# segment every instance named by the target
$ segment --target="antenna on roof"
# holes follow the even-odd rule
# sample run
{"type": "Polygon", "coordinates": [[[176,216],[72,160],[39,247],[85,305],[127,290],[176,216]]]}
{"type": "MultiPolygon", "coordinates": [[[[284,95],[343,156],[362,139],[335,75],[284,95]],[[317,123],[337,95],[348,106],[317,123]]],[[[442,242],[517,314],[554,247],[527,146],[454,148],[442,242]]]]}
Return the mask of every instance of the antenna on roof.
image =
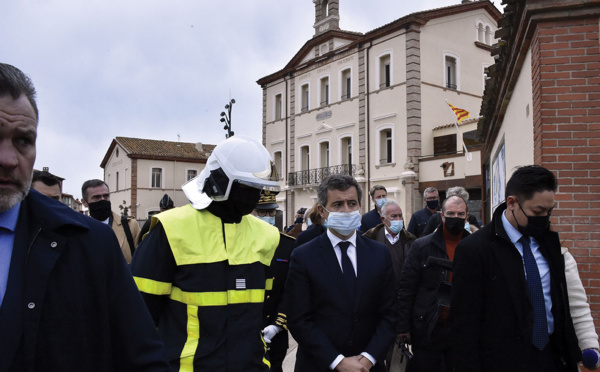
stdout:
{"type": "Polygon", "coordinates": [[[178,142],[180,142],[180,135],[178,132],[177,136],[178,138],[178,142]]]}

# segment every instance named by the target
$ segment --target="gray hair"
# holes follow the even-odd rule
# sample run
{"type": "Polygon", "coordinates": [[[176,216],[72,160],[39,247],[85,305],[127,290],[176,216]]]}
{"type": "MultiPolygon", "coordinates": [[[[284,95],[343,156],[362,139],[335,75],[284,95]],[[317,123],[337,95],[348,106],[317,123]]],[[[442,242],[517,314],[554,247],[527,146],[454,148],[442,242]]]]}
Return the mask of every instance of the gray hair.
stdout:
{"type": "Polygon", "coordinates": [[[464,187],[460,186],[456,186],[448,189],[446,193],[446,198],[448,198],[451,196],[458,196],[462,198],[465,202],[468,202],[469,198],[469,194],[464,187]]]}
{"type": "Polygon", "coordinates": [[[30,78],[17,68],[8,64],[0,63],[0,96],[10,94],[14,100],[18,99],[21,95],[25,95],[30,103],[35,113],[36,120],[39,120],[39,114],[35,98],[36,94],[35,88],[30,78]]]}
{"type": "Polygon", "coordinates": [[[397,202],[392,200],[388,200],[382,207],[381,209],[382,211],[382,215],[387,217],[387,209],[391,206],[398,206],[401,210],[401,208],[397,202]]]}
{"type": "Polygon", "coordinates": [[[328,190],[337,190],[344,191],[348,189],[353,186],[356,188],[358,196],[358,202],[360,206],[362,198],[362,190],[360,186],[356,180],[352,176],[336,174],[326,177],[319,186],[317,193],[317,201],[321,206],[326,207],[327,203],[327,196],[328,190]]]}
{"type": "Polygon", "coordinates": [[[466,208],[466,212],[468,212],[468,206],[465,200],[461,197],[457,195],[452,195],[454,196],[447,197],[442,203],[442,213],[445,213],[445,208],[447,203],[458,204],[460,204],[460,200],[461,201],[465,204],[466,208]]]}
{"type": "Polygon", "coordinates": [[[423,193],[423,199],[426,199],[426,195],[429,193],[436,193],[438,196],[439,198],[439,193],[437,189],[434,187],[429,187],[425,189],[423,193]]]}

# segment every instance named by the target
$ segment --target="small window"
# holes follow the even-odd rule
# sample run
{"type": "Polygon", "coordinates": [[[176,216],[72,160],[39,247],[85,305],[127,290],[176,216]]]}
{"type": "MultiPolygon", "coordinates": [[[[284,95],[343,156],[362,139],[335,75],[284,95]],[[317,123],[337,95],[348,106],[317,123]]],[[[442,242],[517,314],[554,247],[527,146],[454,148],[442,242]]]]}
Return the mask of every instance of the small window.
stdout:
{"type": "Polygon", "coordinates": [[[323,78],[322,78],[320,82],[321,82],[320,86],[321,86],[320,94],[321,94],[320,100],[321,100],[320,104],[321,106],[325,106],[329,104],[329,77],[325,77],[323,78]]]}
{"type": "Polygon", "coordinates": [[[455,154],[457,151],[457,138],[456,134],[447,135],[436,137],[434,137],[434,156],[446,154],[455,154]]]}
{"type": "Polygon", "coordinates": [[[482,23],[479,23],[477,27],[477,32],[478,38],[477,38],[479,42],[484,43],[485,43],[484,28],[484,27],[482,23]]]}
{"type": "Polygon", "coordinates": [[[492,33],[491,28],[488,26],[486,26],[485,31],[485,42],[487,45],[491,45],[492,33]]]}
{"type": "Polygon", "coordinates": [[[309,109],[309,86],[310,85],[306,84],[302,86],[301,87],[301,112],[307,112],[309,109]]]}
{"type": "Polygon", "coordinates": [[[390,66],[390,54],[383,56],[380,59],[380,67],[379,88],[381,89],[389,87],[391,83],[390,66]]]}
{"type": "Polygon", "coordinates": [[[457,63],[456,62],[456,58],[449,56],[445,56],[445,72],[446,86],[448,89],[452,89],[457,90],[457,80],[456,67],[457,63]]]}
{"type": "Polygon", "coordinates": [[[187,169],[186,180],[189,181],[197,176],[197,170],[193,169],[189,169],[188,171],[187,169]]]}
{"type": "Polygon", "coordinates": [[[352,142],[351,137],[346,137],[341,140],[342,159],[341,163],[344,164],[348,164],[348,165],[352,164],[352,142]]]}
{"type": "Polygon", "coordinates": [[[481,145],[482,143],[477,137],[477,130],[474,130],[463,133],[463,140],[468,149],[475,146],[481,145]]]}
{"type": "Polygon", "coordinates": [[[282,96],[281,94],[277,94],[275,97],[275,103],[274,107],[275,111],[274,119],[277,120],[281,120],[282,116],[282,96]]]}
{"type": "Polygon", "coordinates": [[[151,183],[151,187],[154,188],[161,188],[162,186],[162,169],[160,168],[152,168],[151,183]]]}
{"type": "Polygon", "coordinates": [[[300,148],[301,156],[301,169],[302,171],[306,171],[310,169],[310,155],[309,146],[303,146],[300,148]]]}
{"type": "Polygon", "coordinates": [[[117,148],[116,151],[116,156],[118,159],[119,155],[119,148],[117,148]]]}
{"type": "Polygon", "coordinates": [[[392,129],[385,129],[380,132],[380,164],[388,164],[393,162],[392,157],[392,150],[393,146],[392,135],[392,129]]]}
{"type": "Polygon", "coordinates": [[[161,210],[154,210],[152,211],[148,211],[147,216],[148,220],[149,219],[153,216],[161,212],[159,211],[161,210]]]}
{"type": "Polygon", "coordinates": [[[279,178],[282,174],[282,152],[280,151],[276,151],[278,152],[275,152],[273,157],[274,159],[274,164],[279,178]]]}
{"type": "Polygon", "coordinates": [[[329,150],[330,152],[329,146],[329,142],[322,142],[320,145],[320,163],[321,161],[320,167],[323,168],[328,167],[330,166],[329,157],[329,150]]]}
{"type": "Polygon", "coordinates": [[[119,191],[119,173],[118,170],[115,174],[115,191],[119,191]]]}
{"type": "Polygon", "coordinates": [[[345,69],[347,70],[342,71],[342,80],[341,78],[342,86],[342,91],[341,100],[351,99],[351,70],[349,69],[345,69]]]}

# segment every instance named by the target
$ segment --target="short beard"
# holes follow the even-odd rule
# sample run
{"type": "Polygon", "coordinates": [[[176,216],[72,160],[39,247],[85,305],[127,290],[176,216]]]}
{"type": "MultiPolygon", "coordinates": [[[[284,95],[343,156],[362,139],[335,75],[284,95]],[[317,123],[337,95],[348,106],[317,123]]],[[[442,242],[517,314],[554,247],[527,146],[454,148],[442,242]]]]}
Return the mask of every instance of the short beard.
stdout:
{"type": "Polygon", "coordinates": [[[19,182],[19,190],[15,192],[11,191],[0,190],[0,212],[3,212],[12,208],[16,206],[20,202],[25,199],[29,192],[31,185],[31,178],[29,178],[28,181],[23,182],[19,182]]]}

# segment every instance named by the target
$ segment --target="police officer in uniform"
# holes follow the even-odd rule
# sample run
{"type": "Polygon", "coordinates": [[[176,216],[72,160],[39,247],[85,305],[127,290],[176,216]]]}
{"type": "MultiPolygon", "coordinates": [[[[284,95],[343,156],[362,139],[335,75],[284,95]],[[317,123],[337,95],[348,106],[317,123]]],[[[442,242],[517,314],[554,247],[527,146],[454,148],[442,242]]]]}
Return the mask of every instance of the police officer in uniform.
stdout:
{"type": "MultiPolygon", "coordinates": [[[[267,286],[265,296],[264,309],[263,313],[264,317],[264,323],[263,336],[269,347],[269,353],[272,372],[282,372],[282,363],[285,358],[289,344],[287,328],[287,317],[285,313],[283,301],[283,295],[285,282],[289,266],[289,261],[292,251],[295,246],[295,238],[280,232],[280,240],[271,264],[267,269],[267,286]]],[[[262,220],[274,226],[278,205],[276,202],[276,192],[263,191],[257,205],[252,214],[262,220]]]]}

